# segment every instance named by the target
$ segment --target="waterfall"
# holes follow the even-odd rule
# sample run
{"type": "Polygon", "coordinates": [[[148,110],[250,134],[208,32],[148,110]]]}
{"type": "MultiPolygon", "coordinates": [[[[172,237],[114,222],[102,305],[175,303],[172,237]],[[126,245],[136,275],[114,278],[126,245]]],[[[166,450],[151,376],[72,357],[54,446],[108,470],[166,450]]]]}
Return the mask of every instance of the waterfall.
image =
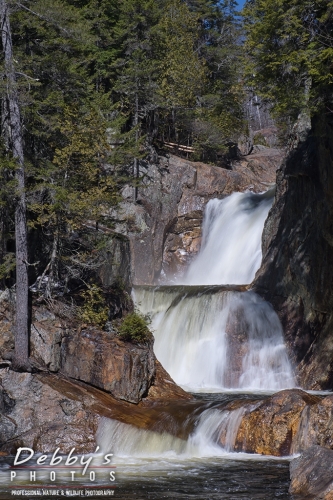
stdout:
{"type": "Polygon", "coordinates": [[[104,450],[112,449],[117,458],[159,458],[163,457],[169,459],[180,457],[184,459],[196,457],[223,456],[233,452],[238,430],[245,411],[244,407],[233,410],[227,410],[212,408],[208,408],[201,413],[197,419],[195,429],[186,440],[178,438],[167,433],[160,433],[148,430],[139,429],[133,426],[102,417],[97,434],[97,443],[104,450]]]}
{"type": "Polygon", "coordinates": [[[150,313],[155,340],[155,355],[176,382],[187,390],[194,392],[223,391],[227,389],[234,389],[246,391],[273,391],[296,386],[291,365],[289,361],[283,339],[283,331],[278,317],[270,305],[253,292],[243,292],[231,291],[222,287],[135,287],[134,296],[140,310],[145,314],[150,313]]]}
{"type": "Polygon", "coordinates": [[[262,194],[248,193],[235,193],[222,200],[211,200],[207,205],[204,218],[202,247],[197,257],[190,266],[184,280],[185,286],[135,287],[134,299],[139,309],[145,314],[151,314],[155,343],[155,352],[158,359],[178,384],[190,391],[222,391],[228,389],[248,391],[274,391],[295,386],[295,381],[284,343],[282,328],[278,317],[271,306],[251,291],[241,292],[240,286],[251,282],[261,262],[261,237],[264,223],[273,200],[274,188],[262,194]]]}
{"type": "Polygon", "coordinates": [[[260,265],[262,256],[261,247],[261,237],[265,221],[273,201],[274,188],[263,194],[247,193],[234,193],[223,200],[213,199],[208,203],[205,211],[202,232],[202,243],[200,252],[191,264],[182,282],[190,285],[211,284],[248,284],[254,279],[255,273],[260,265]]]}

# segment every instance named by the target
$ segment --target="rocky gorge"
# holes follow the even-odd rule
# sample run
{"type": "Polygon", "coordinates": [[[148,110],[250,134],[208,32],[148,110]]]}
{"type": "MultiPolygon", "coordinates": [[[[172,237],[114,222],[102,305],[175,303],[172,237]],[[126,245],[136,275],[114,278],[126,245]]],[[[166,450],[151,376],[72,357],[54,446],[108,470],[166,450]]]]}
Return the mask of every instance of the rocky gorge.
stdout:
{"type": "MultiPolygon", "coordinates": [[[[175,275],[181,275],[199,250],[204,207],[211,198],[223,198],[235,191],[263,191],[274,182],[277,168],[277,193],[266,223],[263,238],[263,263],[252,285],[256,292],[272,304],[283,325],[289,353],[297,374],[299,385],[308,389],[331,389],[332,365],[330,326],[330,219],[330,168],[332,157],[329,142],[322,143],[322,127],[331,127],[320,122],[307,134],[299,134],[297,143],[284,163],[282,151],[264,148],[236,162],[232,169],[223,169],[170,156],[160,158],[153,163],[141,165],[143,184],[134,203],[132,188],[126,188],[118,217],[117,236],[106,252],[109,262],[104,259],[99,272],[102,280],[110,286],[115,278],[124,277],[138,285],[172,281],[175,275]],[[314,163],[320,165],[319,174],[315,172],[314,163]],[[318,225],[319,214],[325,214],[318,225]]],[[[11,371],[7,353],[13,348],[13,296],[6,290],[0,298],[1,316],[1,395],[0,452],[13,453],[20,446],[34,447],[43,452],[53,452],[56,445],[65,454],[74,446],[78,453],[93,452],[96,447],[96,433],[101,419],[108,418],[146,430],[162,433],[167,432],[186,442],[193,433],[200,415],[210,409],[177,386],[155,357],[152,342],[144,345],[121,341],[112,330],[108,332],[85,325],[78,327],[68,324],[55,312],[44,306],[33,307],[30,347],[36,373],[18,373],[11,371]]],[[[327,457],[333,448],[333,396],[313,395],[297,389],[288,389],[267,397],[224,403],[213,407],[238,423],[231,444],[234,451],[275,456],[303,455],[291,463],[291,493],[309,498],[332,498],[332,482],[327,457]],[[328,477],[321,484],[305,480],[311,473],[328,477]]],[[[216,430],[221,447],[230,446],[230,433],[221,424],[216,430]]],[[[112,302],[113,315],[124,306],[112,302]]]]}

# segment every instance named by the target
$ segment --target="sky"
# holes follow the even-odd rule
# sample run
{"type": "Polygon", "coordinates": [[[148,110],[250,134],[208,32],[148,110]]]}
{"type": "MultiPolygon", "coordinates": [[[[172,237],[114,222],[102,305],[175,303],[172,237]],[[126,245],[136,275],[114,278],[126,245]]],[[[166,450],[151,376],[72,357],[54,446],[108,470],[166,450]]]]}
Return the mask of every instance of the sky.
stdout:
{"type": "Polygon", "coordinates": [[[245,0],[237,0],[237,2],[240,10],[244,5],[245,3],[245,0]]]}

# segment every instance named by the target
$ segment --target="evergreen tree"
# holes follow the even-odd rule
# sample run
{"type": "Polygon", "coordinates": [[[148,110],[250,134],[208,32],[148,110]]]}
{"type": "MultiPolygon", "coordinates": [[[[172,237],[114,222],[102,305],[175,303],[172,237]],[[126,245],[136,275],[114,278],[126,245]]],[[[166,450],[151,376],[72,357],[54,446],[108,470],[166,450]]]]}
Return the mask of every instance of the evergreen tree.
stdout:
{"type": "MultiPolygon", "coordinates": [[[[126,134],[120,142],[116,134],[111,133],[121,145],[112,148],[109,143],[111,127],[109,119],[112,109],[100,65],[95,56],[95,47],[99,40],[82,6],[78,7],[69,2],[32,0],[21,3],[2,0],[0,10],[2,24],[3,72],[1,123],[1,165],[0,174],[6,182],[6,188],[0,194],[2,215],[11,217],[8,195],[13,183],[13,171],[16,177],[16,201],[15,205],[17,317],[14,366],[20,369],[28,369],[28,268],[28,257],[26,223],[26,205],[28,200],[29,212],[29,227],[38,232],[49,242],[49,261],[42,275],[48,275],[47,296],[51,296],[53,287],[62,263],[62,243],[71,237],[74,231],[103,220],[111,207],[118,201],[119,188],[126,180],[122,171],[118,173],[117,166],[119,162],[128,163],[133,151],[130,139],[126,134]],[[11,8],[11,28],[9,24],[9,3],[11,8]]],[[[1,253],[0,272],[3,277],[12,266],[10,255],[3,246],[1,253]]],[[[82,257],[80,249],[76,249],[78,260],[82,257]]],[[[7,232],[4,220],[2,220],[3,232],[7,232]]],[[[3,244],[6,237],[2,234],[3,244]]]]}
{"type": "Polygon", "coordinates": [[[274,104],[273,110],[279,115],[285,118],[290,117],[293,121],[302,110],[307,109],[314,111],[332,102],[332,75],[333,45],[332,26],[333,2],[329,0],[304,0],[300,2],[296,0],[249,0],[244,8],[245,24],[247,34],[245,47],[248,55],[247,70],[249,83],[254,86],[263,97],[274,104]]]}

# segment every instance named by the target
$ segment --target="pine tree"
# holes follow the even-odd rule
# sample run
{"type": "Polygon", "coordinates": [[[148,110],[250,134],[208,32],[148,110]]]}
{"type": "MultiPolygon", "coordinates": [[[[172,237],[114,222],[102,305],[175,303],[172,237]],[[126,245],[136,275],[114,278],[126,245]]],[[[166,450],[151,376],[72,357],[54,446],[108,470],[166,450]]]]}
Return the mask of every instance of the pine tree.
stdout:
{"type": "Polygon", "coordinates": [[[249,84],[254,86],[261,95],[266,99],[273,102],[273,109],[278,115],[295,120],[298,114],[305,108],[314,111],[318,110],[323,104],[332,102],[332,72],[333,50],[332,22],[333,2],[325,0],[305,0],[301,2],[295,0],[287,1],[257,0],[248,2],[244,10],[245,24],[247,35],[245,46],[248,54],[247,71],[249,84]]]}
{"type": "MultiPolygon", "coordinates": [[[[119,186],[126,182],[122,172],[118,172],[116,166],[119,161],[127,161],[132,154],[130,139],[125,135],[120,146],[112,149],[108,141],[109,117],[111,110],[110,99],[104,88],[98,89],[95,84],[102,81],[99,66],[92,63],[97,37],[90,23],[83,15],[83,9],[61,1],[27,1],[23,4],[14,2],[15,9],[11,12],[11,28],[9,24],[9,1],[2,0],[0,7],[4,59],[3,72],[5,79],[1,89],[3,105],[1,112],[2,156],[0,174],[7,183],[7,192],[12,185],[12,169],[14,164],[17,183],[15,208],[17,317],[14,366],[19,369],[28,369],[28,264],[27,231],[26,227],[27,201],[29,210],[29,227],[43,235],[49,240],[49,261],[44,272],[49,278],[46,293],[49,297],[57,277],[58,266],[62,259],[61,237],[69,238],[74,231],[87,225],[98,223],[118,200],[119,186]]],[[[9,255],[3,248],[0,269],[2,276],[12,264],[9,260],[9,255]]],[[[3,192],[2,214],[8,214],[10,206],[3,192]]]]}

